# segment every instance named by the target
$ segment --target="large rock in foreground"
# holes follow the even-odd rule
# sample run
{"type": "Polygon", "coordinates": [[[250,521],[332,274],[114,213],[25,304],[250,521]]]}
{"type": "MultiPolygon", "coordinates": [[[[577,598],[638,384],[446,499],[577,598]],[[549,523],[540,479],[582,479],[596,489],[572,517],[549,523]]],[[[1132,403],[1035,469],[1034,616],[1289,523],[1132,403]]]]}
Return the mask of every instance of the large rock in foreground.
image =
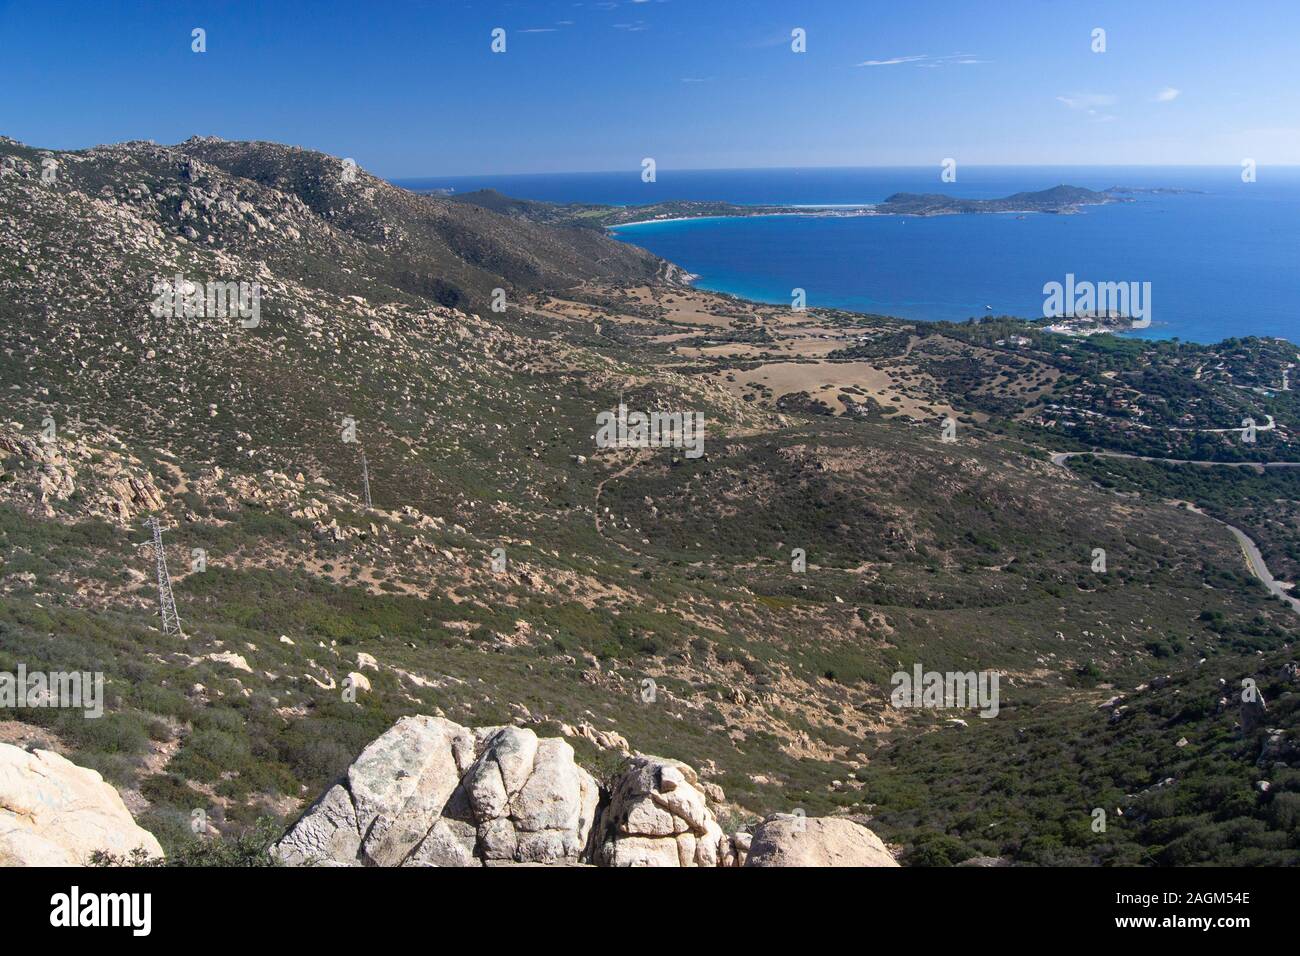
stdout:
{"type": "Polygon", "coordinates": [[[609,803],[602,816],[596,862],[604,866],[705,867],[736,865],[736,848],[732,838],[724,834],[707,804],[695,771],[685,763],[652,756],[636,755],[629,760],[614,784],[609,803]]]}
{"type": "Polygon", "coordinates": [[[85,866],[97,850],[123,858],[140,848],[150,857],[163,857],[163,850],[154,836],[136,824],[117,791],[94,770],[80,767],[56,753],[45,750],[28,751],[9,744],[0,744],[0,866],[85,866]]]}
{"type": "Polygon", "coordinates": [[[752,867],[899,867],[898,863],[874,832],[847,819],[835,818],[807,818],[800,816],[779,814],[768,818],[755,829],[745,865],[752,867]]]}
{"type": "Polygon", "coordinates": [[[563,738],[538,738],[532,730],[513,726],[466,728],[443,718],[419,716],[404,718],[364,749],[341,780],[310,807],[274,848],[275,856],[288,865],[453,866],[568,865],[700,867],[775,866],[899,866],[874,833],[847,820],[776,816],[768,819],[753,833],[724,834],[708,801],[724,799],[720,789],[700,780],[693,768],[676,760],[638,754],[630,757],[613,777],[606,794],[589,773],[575,763],[573,749],[563,738]]]}
{"type": "Polygon", "coordinates": [[[572,746],[559,738],[539,740],[531,730],[512,727],[466,728],[442,718],[421,716],[404,718],[368,746],[351,766],[346,776],[309,809],[277,845],[276,856],[290,865],[473,866],[485,863],[576,862],[585,855],[600,793],[595,780],[574,762],[572,746]]]}

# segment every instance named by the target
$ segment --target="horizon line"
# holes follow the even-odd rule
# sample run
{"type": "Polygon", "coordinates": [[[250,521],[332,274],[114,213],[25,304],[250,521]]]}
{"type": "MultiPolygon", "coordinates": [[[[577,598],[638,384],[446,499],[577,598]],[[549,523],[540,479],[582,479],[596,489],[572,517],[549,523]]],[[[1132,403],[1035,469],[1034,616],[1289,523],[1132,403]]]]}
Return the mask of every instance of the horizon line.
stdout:
{"type": "MultiPolygon", "coordinates": [[[[977,169],[1021,168],[1026,169],[1095,169],[1099,170],[1120,169],[1239,169],[1242,164],[1238,163],[1190,163],[1170,164],[1148,163],[1082,164],[1050,163],[976,163],[963,164],[962,168],[977,169]]],[[[834,170],[879,169],[922,170],[935,168],[938,164],[866,164],[868,165],[764,166],[673,167],[657,166],[657,172],[689,173],[694,172],[726,172],[834,170]]],[[[625,174],[639,176],[641,170],[639,166],[614,169],[594,170],[562,170],[539,172],[467,172],[447,174],[391,177],[382,177],[391,184],[398,185],[403,182],[474,177],[528,177],[625,174]]],[[[1300,163],[1258,163],[1257,168],[1280,169],[1300,169],[1300,163]]]]}
{"type": "MultiPolygon", "coordinates": [[[[194,139],[213,139],[227,143],[267,144],[336,156],[320,148],[272,139],[232,139],[212,134],[195,134],[172,143],[164,143],[151,138],[119,140],[75,147],[50,147],[38,146],[6,133],[0,133],[0,138],[22,147],[40,152],[63,153],[80,153],[101,148],[146,143],[165,148],[176,148],[194,139]]],[[[1090,170],[1127,169],[1235,169],[1241,167],[1241,160],[1221,163],[1123,163],[1089,164],[1006,162],[1000,163],[960,163],[968,169],[1067,169],[1090,170]]],[[[657,171],[678,173],[717,172],[856,170],[930,170],[943,163],[867,164],[708,166],[657,167],[657,171]]],[[[496,177],[509,178],[587,175],[639,174],[640,165],[613,169],[494,172],[469,172],[392,176],[372,172],[362,163],[361,168],[390,184],[399,185],[404,181],[433,180],[478,177],[496,177]]],[[[1255,166],[1270,169],[1300,169],[1300,163],[1260,163],[1255,166]]]]}

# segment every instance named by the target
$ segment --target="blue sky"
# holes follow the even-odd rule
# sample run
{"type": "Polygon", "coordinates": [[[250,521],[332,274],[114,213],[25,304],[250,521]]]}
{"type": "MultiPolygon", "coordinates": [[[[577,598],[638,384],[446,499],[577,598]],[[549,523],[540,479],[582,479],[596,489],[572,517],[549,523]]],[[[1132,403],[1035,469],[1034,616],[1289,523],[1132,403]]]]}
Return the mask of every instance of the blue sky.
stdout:
{"type": "Polygon", "coordinates": [[[931,165],[951,156],[964,164],[1238,164],[1248,156],[1263,165],[1300,162],[1300,4],[1289,0],[1083,3],[1051,0],[852,0],[799,2],[704,0],[458,2],[446,0],[156,2],[0,0],[0,132],[36,146],[70,149],[131,138],[173,143],[196,134],[287,142],[353,158],[383,177],[634,169],[649,155],[663,168],[931,165]],[[807,53],[791,52],[791,29],[806,29],[807,53]],[[191,30],[206,29],[207,53],[191,52],[191,30]],[[491,30],[506,29],[506,53],[491,53],[491,30]],[[1091,33],[1106,30],[1106,53],[1093,53],[1091,33]]]}

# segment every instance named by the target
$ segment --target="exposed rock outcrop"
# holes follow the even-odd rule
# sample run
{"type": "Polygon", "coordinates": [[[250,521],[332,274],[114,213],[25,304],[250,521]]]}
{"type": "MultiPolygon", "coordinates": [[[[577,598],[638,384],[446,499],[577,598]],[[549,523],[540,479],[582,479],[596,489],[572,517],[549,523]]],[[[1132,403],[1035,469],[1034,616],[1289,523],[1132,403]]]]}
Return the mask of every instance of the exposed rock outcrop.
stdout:
{"type": "Polygon", "coordinates": [[[116,790],[95,771],[81,767],[49,750],[28,751],[9,744],[0,744],[0,866],[85,866],[97,850],[119,857],[127,857],[139,847],[151,858],[164,856],[156,837],[137,825],[116,790]]]}
{"type": "Polygon", "coordinates": [[[756,828],[745,865],[751,867],[899,867],[898,863],[879,838],[870,830],[847,819],[833,818],[806,818],[801,816],[778,814],[768,818],[756,828]]]}
{"type": "MultiPolygon", "coordinates": [[[[458,866],[591,863],[604,866],[743,866],[751,852],[750,833],[725,834],[709,805],[706,790],[721,796],[720,788],[701,782],[693,768],[679,761],[646,755],[632,755],[615,775],[606,794],[589,773],[575,763],[573,748],[562,738],[538,738],[532,730],[513,726],[469,729],[437,716],[405,717],[363,751],[342,779],[302,816],[273,850],[288,865],[458,866]]],[[[751,838],[760,860],[749,865],[814,866],[898,866],[874,833],[848,821],[773,817],[751,838]],[[799,819],[808,832],[787,832],[781,821],[799,819]]]]}
{"type": "Polygon", "coordinates": [[[1240,711],[1241,732],[1248,734],[1252,733],[1262,725],[1268,712],[1267,704],[1262,694],[1256,691],[1256,693],[1242,701],[1240,711]]]}
{"type": "Polygon", "coordinates": [[[48,517],[55,514],[53,502],[67,502],[76,495],[77,510],[88,515],[129,525],[138,514],[157,512],[164,508],[164,498],[153,477],[140,462],[107,445],[107,437],[97,432],[85,439],[69,437],[65,432],[55,441],[24,436],[17,423],[0,424],[0,457],[12,455],[24,460],[30,466],[12,473],[3,497],[23,504],[48,517]]]}
{"type": "Polygon", "coordinates": [[[468,729],[440,717],[406,717],[367,747],[349,769],[345,779],[330,789],[295,825],[276,847],[277,856],[289,864],[409,866],[470,866],[488,862],[575,862],[585,854],[600,793],[595,780],[574,762],[572,748],[562,739],[539,740],[531,730],[509,727],[468,729]]]}
{"type": "Polygon", "coordinates": [[[604,750],[614,750],[625,753],[630,753],[630,748],[628,742],[623,736],[612,731],[600,731],[588,722],[582,722],[575,726],[567,724],[561,725],[561,732],[565,737],[583,738],[588,740],[598,748],[604,750]]]}
{"type": "Polygon", "coordinates": [[[608,805],[602,814],[599,844],[595,862],[608,866],[707,866],[734,865],[735,855],[731,838],[725,835],[708,806],[695,771],[684,763],[651,756],[638,755],[631,758],[613,786],[608,805]]]}

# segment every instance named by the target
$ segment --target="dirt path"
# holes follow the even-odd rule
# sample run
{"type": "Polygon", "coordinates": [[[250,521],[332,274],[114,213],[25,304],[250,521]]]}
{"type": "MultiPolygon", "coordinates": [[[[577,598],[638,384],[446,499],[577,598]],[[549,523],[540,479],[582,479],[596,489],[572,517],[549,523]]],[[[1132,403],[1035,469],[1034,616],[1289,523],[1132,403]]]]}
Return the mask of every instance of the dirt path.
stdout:
{"type": "Polygon", "coordinates": [[[607,536],[603,529],[601,513],[601,497],[605,487],[608,482],[624,477],[645,460],[647,456],[642,454],[642,450],[637,450],[632,461],[622,469],[607,476],[597,484],[594,500],[594,512],[595,528],[598,534],[610,541],[629,553],[635,553],[625,547],[620,543],[607,536]]]}

